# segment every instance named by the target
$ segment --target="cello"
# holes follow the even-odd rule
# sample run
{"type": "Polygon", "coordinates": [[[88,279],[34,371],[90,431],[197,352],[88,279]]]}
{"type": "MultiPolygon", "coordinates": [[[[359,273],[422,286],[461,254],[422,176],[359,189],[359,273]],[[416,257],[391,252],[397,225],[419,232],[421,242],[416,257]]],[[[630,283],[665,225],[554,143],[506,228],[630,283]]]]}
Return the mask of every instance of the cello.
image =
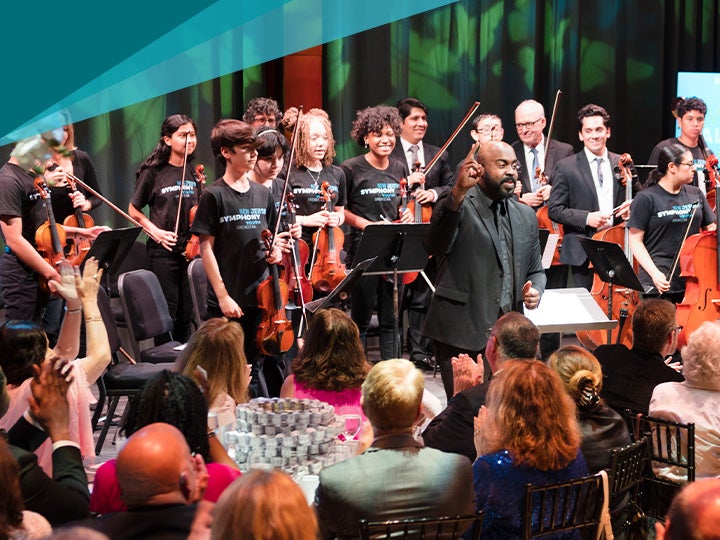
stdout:
{"type": "MultiPolygon", "coordinates": [[[[330,227],[326,225],[313,234],[313,242],[315,246],[314,259],[310,272],[310,281],[314,289],[326,293],[334,289],[347,275],[346,267],[340,260],[337,250],[337,246],[342,246],[344,242],[344,235],[339,227],[330,227]]],[[[324,181],[321,186],[322,195],[325,202],[325,208],[329,213],[334,211],[334,199],[337,195],[331,192],[329,182],[324,181]]]]}
{"type": "MultiPolygon", "coordinates": [[[[686,290],[682,301],[676,305],[676,317],[677,325],[681,328],[678,338],[678,348],[686,345],[689,336],[705,321],[716,321],[720,316],[720,254],[718,250],[717,230],[703,232],[691,236],[684,242],[678,256],[680,267],[680,276],[686,279],[686,290]]],[[[711,154],[705,164],[711,163],[708,169],[716,200],[718,195],[720,175],[717,169],[717,157],[711,154]]],[[[720,214],[720,207],[715,206],[716,222],[720,214]]]]}
{"type": "MultiPolygon", "coordinates": [[[[578,331],[576,335],[579,340],[587,349],[594,350],[597,346],[607,343],[623,344],[629,348],[632,348],[632,327],[629,323],[636,306],[640,299],[639,293],[633,289],[622,287],[613,287],[611,299],[609,284],[603,281],[596,272],[594,279],[591,294],[600,308],[607,314],[609,319],[619,321],[618,326],[611,331],[595,330],[578,331]],[[612,312],[608,313],[608,305],[612,305],[612,312]]],[[[621,246],[631,264],[635,267],[629,245],[629,229],[623,223],[595,233],[592,239],[615,243],[621,246]]],[[[631,156],[626,153],[621,155],[618,166],[619,170],[619,180],[626,190],[626,200],[632,200],[632,170],[633,164],[631,156]]]]}
{"type": "MultiPolygon", "coordinates": [[[[280,278],[277,265],[268,263],[270,276],[260,283],[256,293],[258,305],[262,312],[262,319],[258,326],[256,337],[258,347],[264,354],[272,356],[288,352],[294,343],[294,334],[291,321],[287,318],[285,310],[289,295],[287,283],[280,278]]],[[[267,229],[262,232],[262,239],[269,253],[272,249],[272,232],[267,229]]]]}

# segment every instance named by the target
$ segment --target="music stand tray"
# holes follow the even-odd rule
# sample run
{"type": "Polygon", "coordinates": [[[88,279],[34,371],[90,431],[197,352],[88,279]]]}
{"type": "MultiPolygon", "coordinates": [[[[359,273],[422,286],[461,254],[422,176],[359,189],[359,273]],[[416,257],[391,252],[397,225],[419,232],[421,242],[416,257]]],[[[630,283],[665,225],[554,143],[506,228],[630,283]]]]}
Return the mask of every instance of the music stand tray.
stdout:
{"type": "Polygon", "coordinates": [[[104,231],[97,236],[81,265],[81,269],[84,269],[84,263],[90,257],[94,257],[98,262],[98,267],[104,270],[105,278],[117,271],[139,235],[142,229],[138,227],[116,229],[109,231],[104,231]]]}
{"type": "Polygon", "coordinates": [[[365,275],[389,274],[395,270],[399,273],[418,272],[424,269],[428,260],[428,256],[423,244],[423,239],[430,224],[426,223],[414,224],[371,224],[364,229],[358,249],[353,260],[362,261],[375,257],[374,263],[365,271],[365,275]]]}
{"type": "Polygon", "coordinates": [[[314,313],[320,309],[336,306],[346,299],[354,286],[365,271],[375,261],[375,257],[364,260],[357,264],[335,288],[327,296],[308,302],[304,304],[305,310],[314,313]]]}
{"type": "Polygon", "coordinates": [[[618,285],[642,292],[646,292],[644,288],[622,249],[618,244],[614,243],[596,240],[590,238],[580,237],[578,240],[592,263],[595,271],[603,282],[613,285],[618,285]]]}

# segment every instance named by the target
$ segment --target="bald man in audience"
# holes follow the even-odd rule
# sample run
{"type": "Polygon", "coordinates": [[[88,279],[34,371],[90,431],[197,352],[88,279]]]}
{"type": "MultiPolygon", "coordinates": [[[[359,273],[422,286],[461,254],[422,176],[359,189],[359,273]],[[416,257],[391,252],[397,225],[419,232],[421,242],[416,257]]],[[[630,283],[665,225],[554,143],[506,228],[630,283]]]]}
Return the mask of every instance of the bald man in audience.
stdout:
{"type": "MultiPolygon", "coordinates": [[[[423,433],[424,445],[448,452],[458,453],[467,456],[472,463],[477,456],[474,441],[474,418],[478,413],[479,408],[484,405],[490,381],[486,380],[456,394],[447,408],[434,418],[423,433]]],[[[540,337],[539,329],[526,317],[518,312],[510,312],[499,318],[493,327],[486,348],[485,357],[493,373],[498,372],[506,360],[515,359],[535,360],[537,354],[540,337]]],[[[460,359],[461,362],[472,362],[472,359],[460,359]]],[[[478,358],[478,366],[482,365],[481,358],[478,358]]]]}
{"type": "Polygon", "coordinates": [[[371,369],[362,386],[361,404],[364,412],[372,426],[375,437],[370,448],[362,454],[322,470],[314,499],[322,538],[358,538],[358,521],[364,518],[370,521],[424,517],[453,516],[473,513],[473,493],[471,464],[462,456],[425,447],[412,436],[415,423],[420,417],[424,382],[423,374],[408,360],[394,359],[380,362],[371,369]]]}
{"type": "Polygon", "coordinates": [[[113,540],[141,538],[185,539],[189,534],[197,505],[207,484],[207,472],[201,455],[192,455],[183,434],[176,427],[163,423],[153,423],[139,430],[131,436],[117,457],[117,474],[124,502],[129,506],[127,511],[108,514],[94,521],[86,521],[81,523],[106,534],[113,540]]]}
{"type": "Polygon", "coordinates": [[[664,524],[656,523],[656,540],[720,540],[720,479],[714,478],[697,481],[689,484],[676,496],[671,505],[664,524]]]}

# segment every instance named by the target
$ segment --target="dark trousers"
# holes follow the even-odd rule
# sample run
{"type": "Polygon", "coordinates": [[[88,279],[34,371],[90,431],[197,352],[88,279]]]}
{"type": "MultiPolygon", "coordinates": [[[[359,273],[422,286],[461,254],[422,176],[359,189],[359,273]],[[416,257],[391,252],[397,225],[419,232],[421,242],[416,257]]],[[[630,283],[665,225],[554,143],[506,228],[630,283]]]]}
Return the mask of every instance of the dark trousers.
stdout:
{"type": "MultiPolygon", "coordinates": [[[[404,300],[403,305],[407,312],[408,323],[407,338],[407,343],[410,354],[410,360],[414,362],[420,362],[433,356],[432,341],[422,335],[422,330],[432,294],[428,284],[422,276],[418,275],[415,281],[405,286],[404,300]]],[[[425,272],[432,281],[434,275],[434,259],[430,259],[425,272]]]]}
{"type": "Polygon", "coordinates": [[[148,246],[147,251],[149,268],[158,278],[168,305],[169,311],[174,323],[173,332],[173,339],[182,343],[186,342],[189,338],[191,333],[192,311],[192,302],[188,277],[187,273],[188,263],[183,254],[172,253],[164,249],[153,246],[148,246]]]}
{"type": "MultiPolygon", "coordinates": [[[[394,337],[398,330],[394,322],[393,291],[393,284],[380,276],[367,276],[360,279],[353,289],[351,297],[351,317],[358,327],[361,339],[366,349],[367,332],[377,302],[377,314],[380,327],[380,354],[382,360],[390,359],[399,356],[399,352],[394,351],[394,337]]],[[[402,293],[402,286],[399,295],[400,297],[402,293]]]]}
{"type": "Polygon", "coordinates": [[[589,268],[589,260],[586,260],[584,264],[579,266],[569,266],[573,283],[575,287],[582,287],[590,291],[592,290],[594,275],[594,271],[589,268]]]}

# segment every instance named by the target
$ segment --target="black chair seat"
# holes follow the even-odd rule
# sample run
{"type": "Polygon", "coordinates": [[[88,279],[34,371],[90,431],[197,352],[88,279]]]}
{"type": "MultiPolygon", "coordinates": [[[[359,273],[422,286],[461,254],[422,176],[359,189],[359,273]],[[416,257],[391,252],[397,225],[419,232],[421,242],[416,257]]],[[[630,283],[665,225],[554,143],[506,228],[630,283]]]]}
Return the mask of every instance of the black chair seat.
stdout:
{"type": "Polygon", "coordinates": [[[182,344],[175,341],[171,341],[164,344],[149,349],[141,350],[141,358],[142,362],[146,362],[154,364],[163,363],[172,363],[176,360],[180,353],[174,348],[182,344]]]}
{"type": "Polygon", "coordinates": [[[151,364],[139,363],[134,365],[126,363],[111,366],[104,375],[104,382],[108,391],[117,390],[139,390],[147,380],[164,369],[173,370],[173,363],[161,363],[151,364]]]}

